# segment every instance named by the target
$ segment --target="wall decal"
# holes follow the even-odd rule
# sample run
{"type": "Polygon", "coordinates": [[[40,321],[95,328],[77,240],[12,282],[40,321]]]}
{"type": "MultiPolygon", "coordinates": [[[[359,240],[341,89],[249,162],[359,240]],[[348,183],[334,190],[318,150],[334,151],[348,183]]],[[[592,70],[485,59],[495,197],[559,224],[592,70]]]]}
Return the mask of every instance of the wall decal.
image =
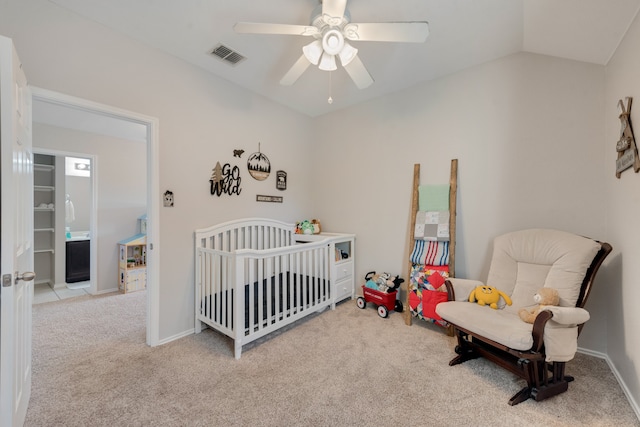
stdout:
{"type": "Polygon", "coordinates": [[[234,149],[233,152],[233,157],[236,157],[241,158],[241,157],[244,152],[244,150],[242,149],[234,149]]]}
{"type": "Polygon", "coordinates": [[[241,183],[240,170],[238,166],[231,167],[231,165],[227,163],[222,167],[218,161],[212,171],[210,181],[211,185],[210,189],[211,195],[215,195],[219,196],[224,193],[230,195],[234,194],[239,195],[241,191],[240,185],[241,183]]]}
{"type": "Polygon", "coordinates": [[[172,191],[169,190],[165,191],[165,192],[163,196],[163,203],[164,207],[173,207],[174,205],[174,195],[172,191]]]}
{"type": "Polygon", "coordinates": [[[270,162],[266,155],[260,152],[260,143],[258,152],[251,154],[248,159],[247,164],[248,169],[251,176],[255,179],[261,181],[265,180],[269,176],[270,172],[270,162]]]}
{"type": "Polygon", "coordinates": [[[269,202],[282,203],[283,201],[283,197],[281,196],[258,195],[257,195],[256,197],[256,201],[259,202],[269,202]]]}
{"type": "Polygon", "coordinates": [[[626,109],[622,100],[619,100],[618,105],[620,107],[621,111],[619,118],[621,122],[620,137],[616,144],[616,151],[618,152],[618,156],[616,160],[616,177],[620,179],[621,172],[633,166],[636,173],[640,171],[640,160],[630,120],[630,112],[632,100],[632,97],[626,97],[627,103],[626,109]]]}
{"type": "Polygon", "coordinates": [[[287,173],[284,171],[280,170],[276,172],[276,188],[279,190],[286,190],[287,186],[287,173]]]}

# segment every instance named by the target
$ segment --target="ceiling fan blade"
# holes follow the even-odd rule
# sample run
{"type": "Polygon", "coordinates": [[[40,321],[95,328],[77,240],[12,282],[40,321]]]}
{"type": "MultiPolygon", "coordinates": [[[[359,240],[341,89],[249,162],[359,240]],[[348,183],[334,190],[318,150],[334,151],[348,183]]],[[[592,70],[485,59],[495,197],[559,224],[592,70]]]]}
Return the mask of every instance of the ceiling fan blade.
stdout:
{"type": "Polygon", "coordinates": [[[307,59],[304,54],[294,63],[294,64],[280,81],[280,85],[288,86],[293,85],[309,66],[311,64],[307,59]]]}
{"type": "Polygon", "coordinates": [[[347,39],[361,41],[376,41],[399,42],[424,42],[429,34],[428,22],[424,21],[418,21],[416,22],[369,23],[349,23],[344,28],[344,34],[347,39]]]}
{"type": "Polygon", "coordinates": [[[239,22],[232,27],[237,33],[260,34],[300,35],[309,36],[320,34],[318,28],[312,26],[265,23],[239,22]]]}
{"type": "Polygon", "coordinates": [[[322,10],[323,20],[329,25],[336,26],[340,24],[344,15],[346,7],[347,0],[322,0],[322,10]]]}
{"type": "Polygon", "coordinates": [[[357,55],[344,67],[344,68],[359,89],[364,89],[370,86],[374,81],[373,79],[364,65],[357,55]]]}

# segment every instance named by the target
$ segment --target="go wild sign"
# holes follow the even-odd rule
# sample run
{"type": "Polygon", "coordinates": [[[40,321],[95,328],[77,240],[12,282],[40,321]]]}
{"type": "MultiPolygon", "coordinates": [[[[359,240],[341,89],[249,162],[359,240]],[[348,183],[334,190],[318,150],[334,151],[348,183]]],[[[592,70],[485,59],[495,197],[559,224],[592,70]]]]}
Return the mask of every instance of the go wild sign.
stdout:
{"type": "Polygon", "coordinates": [[[228,163],[223,166],[218,161],[212,172],[210,180],[210,194],[219,196],[224,193],[230,195],[234,194],[239,195],[241,191],[240,185],[241,183],[240,170],[238,166],[232,166],[228,163]]]}

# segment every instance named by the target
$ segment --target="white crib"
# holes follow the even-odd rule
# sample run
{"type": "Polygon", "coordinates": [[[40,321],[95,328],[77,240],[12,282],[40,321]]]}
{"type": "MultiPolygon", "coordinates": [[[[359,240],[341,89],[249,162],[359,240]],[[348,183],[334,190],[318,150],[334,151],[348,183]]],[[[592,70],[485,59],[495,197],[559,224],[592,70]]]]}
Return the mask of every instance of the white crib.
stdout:
{"type": "Polygon", "coordinates": [[[235,359],[240,359],[242,346],[308,315],[330,306],[333,302],[330,279],[330,244],[328,239],[307,243],[296,242],[295,225],[269,219],[249,218],[219,224],[205,229],[195,230],[196,271],[195,280],[195,332],[200,333],[203,323],[233,339],[235,359]]]}

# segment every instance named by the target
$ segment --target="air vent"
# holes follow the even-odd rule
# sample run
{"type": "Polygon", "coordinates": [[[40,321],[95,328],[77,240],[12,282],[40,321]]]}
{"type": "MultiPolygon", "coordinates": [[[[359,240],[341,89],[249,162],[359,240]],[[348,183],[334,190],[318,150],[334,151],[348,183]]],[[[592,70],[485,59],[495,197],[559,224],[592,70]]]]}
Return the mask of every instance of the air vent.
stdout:
{"type": "Polygon", "coordinates": [[[247,58],[242,55],[228,47],[221,44],[219,44],[212,50],[211,54],[232,65],[235,65],[247,58]]]}

